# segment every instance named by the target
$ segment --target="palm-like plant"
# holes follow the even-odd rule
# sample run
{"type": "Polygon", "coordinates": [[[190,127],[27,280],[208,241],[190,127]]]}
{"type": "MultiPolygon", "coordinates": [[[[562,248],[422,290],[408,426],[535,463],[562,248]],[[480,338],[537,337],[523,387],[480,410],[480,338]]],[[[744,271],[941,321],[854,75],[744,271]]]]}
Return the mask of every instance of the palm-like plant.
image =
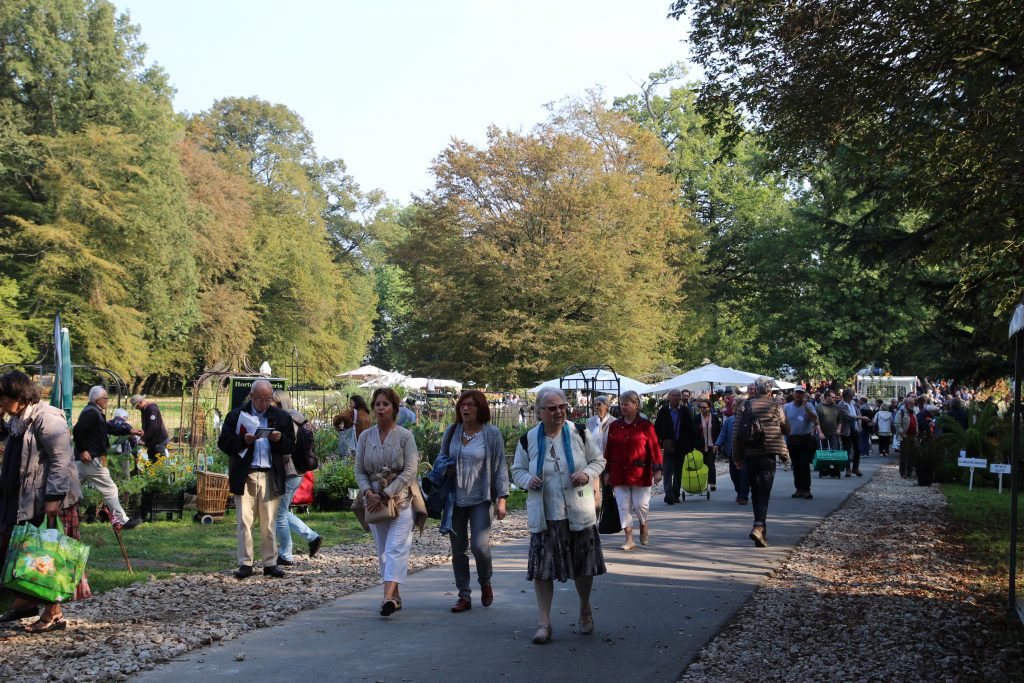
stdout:
{"type": "Polygon", "coordinates": [[[965,430],[957,421],[948,415],[941,415],[938,419],[942,432],[940,440],[943,444],[957,452],[965,451],[968,457],[985,459],[992,463],[1001,459],[1001,452],[998,446],[997,430],[999,422],[998,412],[995,404],[987,403],[979,407],[971,406],[968,410],[968,426],[965,430]]]}

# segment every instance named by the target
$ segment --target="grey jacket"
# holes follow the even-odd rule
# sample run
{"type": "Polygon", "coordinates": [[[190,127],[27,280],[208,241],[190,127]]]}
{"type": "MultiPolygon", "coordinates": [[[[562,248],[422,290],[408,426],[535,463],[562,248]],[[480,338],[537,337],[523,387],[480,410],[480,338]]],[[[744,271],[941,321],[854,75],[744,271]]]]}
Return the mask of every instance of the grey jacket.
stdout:
{"type": "Polygon", "coordinates": [[[61,495],[61,509],[75,505],[83,496],[74,459],[72,444],[66,417],[62,410],[44,403],[37,403],[30,407],[31,413],[25,427],[21,460],[21,490],[18,507],[18,523],[44,515],[46,498],[54,499],[61,495]]]}
{"type": "MultiPolygon", "coordinates": [[[[487,456],[487,467],[481,468],[479,472],[459,472],[461,480],[472,482],[480,479],[480,487],[487,492],[491,502],[496,502],[498,498],[509,496],[509,475],[505,452],[504,439],[500,429],[487,422],[482,429],[487,456]]],[[[442,438],[442,450],[445,443],[449,443],[447,456],[458,462],[462,447],[462,423],[454,423],[448,427],[442,438]]]]}

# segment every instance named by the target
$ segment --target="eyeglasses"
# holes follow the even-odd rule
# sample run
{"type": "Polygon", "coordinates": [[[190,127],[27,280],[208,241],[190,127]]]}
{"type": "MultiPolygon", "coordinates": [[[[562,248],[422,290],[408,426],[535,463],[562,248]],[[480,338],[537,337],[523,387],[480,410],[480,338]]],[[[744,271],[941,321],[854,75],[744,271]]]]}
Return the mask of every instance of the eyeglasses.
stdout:
{"type": "Polygon", "coordinates": [[[548,406],[544,408],[552,413],[563,412],[567,411],[569,405],[565,404],[558,404],[560,405],[548,406]]]}

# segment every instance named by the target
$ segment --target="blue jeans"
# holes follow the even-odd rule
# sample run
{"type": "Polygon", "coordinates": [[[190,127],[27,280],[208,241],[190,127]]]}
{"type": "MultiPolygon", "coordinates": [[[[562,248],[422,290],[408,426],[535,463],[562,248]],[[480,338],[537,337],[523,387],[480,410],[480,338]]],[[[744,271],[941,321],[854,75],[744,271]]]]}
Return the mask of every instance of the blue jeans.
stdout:
{"type": "Polygon", "coordinates": [[[294,531],[310,543],[320,536],[294,514],[290,512],[290,504],[303,479],[302,475],[287,478],[285,492],[280,502],[276,519],[276,533],[279,556],[289,561],[293,560],[291,531],[294,531]]]}
{"type": "Polygon", "coordinates": [[[452,565],[460,598],[469,599],[471,595],[470,580],[469,551],[475,558],[478,578],[481,586],[490,585],[493,572],[489,537],[491,528],[490,501],[485,501],[476,505],[467,507],[455,506],[452,517],[452,532],[449,536],[452,550],[452,565]]]}

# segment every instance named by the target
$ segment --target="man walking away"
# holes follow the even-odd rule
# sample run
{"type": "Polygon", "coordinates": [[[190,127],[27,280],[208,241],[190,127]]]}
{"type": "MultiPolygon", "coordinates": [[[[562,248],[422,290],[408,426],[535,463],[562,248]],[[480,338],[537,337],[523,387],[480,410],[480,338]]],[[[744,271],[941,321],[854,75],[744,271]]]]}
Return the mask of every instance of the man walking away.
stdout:
{"type": "Polygon", "coordinates": [[[813,499],[811,492],[811,463],[821,435],[817,414],[806,402],[805,388],[798,385],[794,391],[793,400],[783,408],[786,423],[789,425],[787,444],[791,460],[795,491],[792,497],[797,498],[813,499]]]}
{"type": "Polygon", "coordinates": [[[148,400],[145,395],[135,394],[128,400],[131,406],[141,411],[142,417],[142,430],[141,441],[146,448],[149,459],[153,461],[165,455],[169,439],[159,408],[153,401],[148,400]]]}
{"type": "Polygon", "coordinates": [[[140,523],[139,519],[129,519],[119,501],[119,491],[112,479],[107,466],[107,451],[109,447],[109,434],[120,436],[132,434],[139,435],[143,433],[139,430],[134,430],[122,423],[107,421],[104,413],[109,399],[107,390],[102,386],[93,386],[89,392],[89,402],[82,411],[72,431],[74,442],[74,453],[79,479],[82,483],[91,482],[103,497],[104,503],[110,512],[112,525],[119,530],[130,530],[140,523]]]}
{"type": "Polygon", "coordinates": [[[692,416],[689,409],[681,401],[681,391],[674,389],[669,392],[667,405],[663,405],[656,416],[655,429],[663,455],[665,502],[669,505],[680,502],[681,476],[684,456],[694,448],[695,436],[692,416]]]}

